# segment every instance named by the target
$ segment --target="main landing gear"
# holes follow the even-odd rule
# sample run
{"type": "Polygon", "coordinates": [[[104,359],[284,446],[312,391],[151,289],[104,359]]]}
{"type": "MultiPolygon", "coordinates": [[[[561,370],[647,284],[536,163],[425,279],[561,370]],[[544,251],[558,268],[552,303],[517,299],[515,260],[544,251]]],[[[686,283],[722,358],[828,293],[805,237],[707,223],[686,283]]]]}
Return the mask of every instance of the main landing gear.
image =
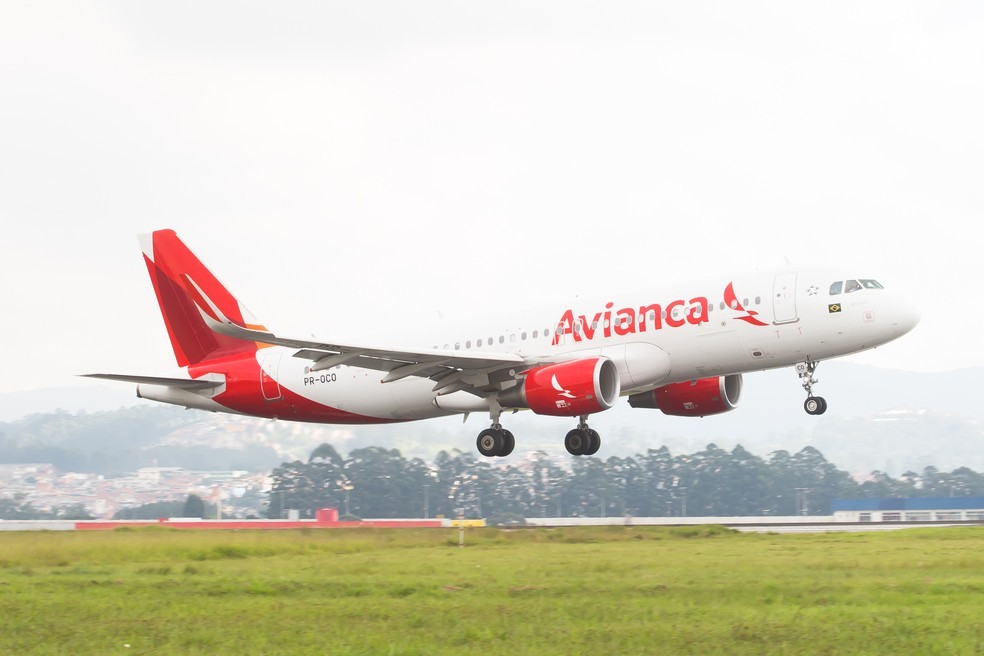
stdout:
{"type": "MultiPolygon", "coordinates": [[[[515,438],[509,430],[503,428],[499,422],[501,414],[501,407],[494,400],[491,405],[491,413],[492,423],[491,427],[484,430],[478,435],[476,443],[477,449],[481,455],[488,457],[504,457],[509,455],[513,452],[515,445],[515,438]]],[[[578,427],[568,432],[564,441],[565,447],[570,454],[578,456],[596,454],[601,447],[601,439],[598,432],[588,427],[586,414],[579,418],[578,427]]]]}
{"type": "Polygon", "coordinates": [[[477,438],[477,446],[478,450],[483,456],[490,457],[505,457],[512,453],[515,445],[515,440],[513,434],[496,422],[489,428],[482,431],[477,438]]]}
{"type": "Polygon", "coordinates": [[[490,401],[490,410],[492,422],[492,426],[479,434],[476,443],[478,451],[485,457],[505,457],[512,453],[515,445],[515,439],[511,432],[503,428],[499,422],[502,410],[496,397],[490,401]]]}
{"type": "Polygon", "coordinates": [[[598,432],[588,427],[586,422],[587,416],[581,416],[578,427],[568,432],[565,438],[565,447],[569,453],[576,456],[585,455],[594,455],[600,449],[601,443],[601,439],[598,432]]]}
{"type": "Polygon", "coordinates": [[[810,360],[806,360],[808,361],[796,364],[795,369],[802,381],[802,385],[807,393],[807,398],[804,404],[804,408],[807,413],[811,415],[822,415],[827,409],[827,401],[822,397],[814,396],[812,391],[813,385],[819,382],[813,376],[819,362],[810,360]]]}

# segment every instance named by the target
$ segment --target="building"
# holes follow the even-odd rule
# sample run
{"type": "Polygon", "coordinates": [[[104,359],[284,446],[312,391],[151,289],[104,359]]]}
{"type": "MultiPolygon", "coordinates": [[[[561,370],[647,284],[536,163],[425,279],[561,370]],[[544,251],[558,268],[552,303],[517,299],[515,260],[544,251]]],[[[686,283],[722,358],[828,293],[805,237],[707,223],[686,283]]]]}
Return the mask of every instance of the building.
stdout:
{"type": "Polygon", "coordinates": [[[947,497],[941,498],[914,497],[908,498],[857,499],[832,501],[833,518],[835,522],[927,522],[984,521],[984,497],[947,497]]]}

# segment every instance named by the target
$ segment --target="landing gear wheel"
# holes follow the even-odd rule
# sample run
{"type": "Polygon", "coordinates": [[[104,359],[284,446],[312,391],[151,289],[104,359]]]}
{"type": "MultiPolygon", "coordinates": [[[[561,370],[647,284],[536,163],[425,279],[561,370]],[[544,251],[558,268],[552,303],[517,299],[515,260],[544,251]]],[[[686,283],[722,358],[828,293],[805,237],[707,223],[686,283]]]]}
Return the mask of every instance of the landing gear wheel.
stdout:
{"type": "Polygon", "coordinates": [[[586,431],[590,439],[590,446],[584,451],[584,455],[593,455],[597,453],[601,445],[601,439],[599,433],[593,429],[587,429],[586,431]]]}
{"type": "Polygon", "coordinates": [[[503,444],[502,448],[498,456],[503,457],[508,456],[513,452],[515,445],[515,439],[512,433],[508,430],[502,428],[503,444]]]}
{"type": "Polygon", "coordinates": [[[813,386],[819,382],[813,377],[819,362],[812,360],[807,360],[796,365],[795,369],[802,382],[802,386],[807,393],[807,398],[804,404],[804,408],[807,413],[811,415],[821,415],[827,410],[827,404],[824,398],[813,395],[813,386]]]}
{"type": "Polygon", "coordinates": [[[565,447],[570,454],[577,456],[584,455],[591,444],[590,438],[586,430],[577,428],[568,432],[564,440],[565,447]]]}
{"type": "Polygon", "coordinates": [[[476,443],[478,451],[485,457],[493,457],[498,456],[503,449],[504,445],[504,440],[503,431],[491,428],[482,431],[479,435],[476,443]]]}
{"type": "Polygon", "coordinates": [[[813,396],[807,398],[804,404],[804,408],[807,413],[811,415],[821,415],[827,410],[827,403],[823,397],[811,397],[813,396]]]}

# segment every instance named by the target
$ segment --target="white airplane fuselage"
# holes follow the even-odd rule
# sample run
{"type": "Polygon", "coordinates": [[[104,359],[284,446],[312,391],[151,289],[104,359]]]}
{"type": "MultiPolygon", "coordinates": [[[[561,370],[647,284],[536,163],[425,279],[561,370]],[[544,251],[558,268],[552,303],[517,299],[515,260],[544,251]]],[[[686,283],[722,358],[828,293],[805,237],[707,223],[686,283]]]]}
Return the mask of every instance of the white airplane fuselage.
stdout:
{"type": "MultiPolygon", "coordinates": [[[[573,301],[469,322],[448,321],[416,330],[402,327],[385,342],[446,356],[510,353],[542,362],[560,362],[597,356],[611,359],[617,369],[621,396],[634,395],[676,383],[785,367],[847,355],[882,345],[912,330],[920,317],[908,301],[871,279],[858,279],[856,271],[813,268],[789,268],[694,283],[680,282],[636,293],[573,301]],[[831,294],[832,285],[860,280],[867,284],[854,291],[831,294]]],[[[417,420],[466,412],[489,411],[495,398],[452,388],[438,389],[431,378],[408,375],[391,382],[381,382],[387,372],[344,363],[314,371],[311,357],[298,357],[298,348],[269,346],[254,351],[260,376],[225,369],[213,361],[187,367],[192,378],[221,380],[224,384],[203,392],[142,383],[138,392],[141,397],[198,408],[296,420],[341,423],[377,423],[417,420]],[[255,397],[246,401],[243,386],[254,386],[255,397]]],[[[528,368],[520,364],[506,373],[520,381],[528,368]]]]}

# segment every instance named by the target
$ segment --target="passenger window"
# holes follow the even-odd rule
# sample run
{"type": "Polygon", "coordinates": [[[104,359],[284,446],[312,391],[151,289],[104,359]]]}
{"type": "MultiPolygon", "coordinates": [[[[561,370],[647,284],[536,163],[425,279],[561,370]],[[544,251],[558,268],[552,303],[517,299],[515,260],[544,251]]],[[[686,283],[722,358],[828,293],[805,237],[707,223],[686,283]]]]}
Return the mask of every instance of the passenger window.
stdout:
{"type": "Polygon", "coordinates": [[[500,336],[499,339],[499,343],[501,344],[505,342],[504,336],[500,336]]]}
{"type": "Polygon", "coordinates": [[[549,329],[545,329],[543,333],[544,337],[548,337],[550,335],[550,331],[549,329]]]}
{"type": "Polygon", "coordinates": [[[838,295],[842,292],[843,286],[843,281],[838,281],[833,283],[830,287],[829,294],[833,296],[834,295],[838,295]]]}
{"type": "Polygon", "coordinates": [[[466,349],[470,349],[471,347],[471,340],[467,340],[469,341],[466,341],[466,349]]]}
{"type": "Polygon", "coordinates": [[[847,280],[845,287],[845,293],[851,293],[862,289],[862,287],[857,280],[847,280]]]}
{"type": "Polygon", "coordinates": [[[521,333],[521,338],[524,342],[527,338],[527,334],[525,331],[521,333]]]}
{"type": "Polygon", "coordinates": [[[511,334],[510,337],[510,342],[515,342],[516,340],[516,334],[511,334]]]}
{"type": "Polygon", "coordinates": [[[538,337],[538,330],[534,330],[532,334],[532,338],[535,339],[538,337]]]}

